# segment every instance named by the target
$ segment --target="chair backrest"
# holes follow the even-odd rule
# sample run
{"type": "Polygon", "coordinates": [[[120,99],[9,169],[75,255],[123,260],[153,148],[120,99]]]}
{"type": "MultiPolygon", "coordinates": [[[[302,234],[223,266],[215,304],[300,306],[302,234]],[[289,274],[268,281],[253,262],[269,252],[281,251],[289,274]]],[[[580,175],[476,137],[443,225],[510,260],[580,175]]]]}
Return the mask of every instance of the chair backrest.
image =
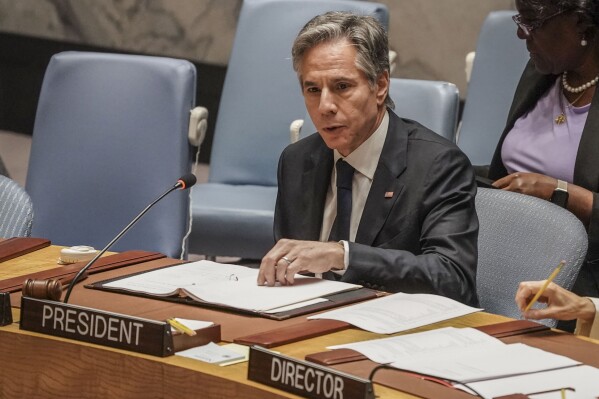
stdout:
{"type": "Polygon", "coordinates": [[[484,22],[477,42],[476,51],[460,126],[458,130],[457,143],[461,149],[469,158],[473,165],[489,165],[506,122],[508,113],[518,81],[529,59],[529,55],[524,41],[519,39],[516,34],[517,28],[512,19],[513,11],[496,11],[490,13],[484,22]]]}
{"type": "MultiPolygon", "coordinates": [[[[191,170],[191,150],[187,137],[189,114],[195,103],[196,68],[188,61],[160,57],[80,52],[64,52],[52,57],[45,74],[36,116],[26,186],[33,200],[36,219],[32,235],[51,239],[57,245],[90,245],[101,249],[138,213],[153,200],[176,183],[177,178],[191,170]]],[[[112,248],[117,251],[136,249],[159,251],[169,256],[178,256],[187,224],[189,198],[186,192],[172,194],[157,205],[112,248]]]]}
{"type": "MultiPolygon", "coordinates": [[[[571,289],[586,255],[588,239],[584,226],[572,213],[552,203],[532,196],[496,189],[479,188],[476,197],[476,207],[480,225],[478,244],[479,256],[477,275],[477,291],[481,305],[487,312],[518,318],[520,314],[514,300],[518,285],[522,281],[546,279],[562,259],[567,262],[554,281],[567,289],[571,289]]],[[[543,320],[544,325],[556,326],[556,320],[543,320]]]]}
{"type": "Polygon", "coordinates": [[[33,205],[31,200],[25,189],[18,185],[16,182],[5,176],[0,175],[0,238],[22,237],[26,237],[30,236],[33,218],[33,205]]]}
{"type": "MultiPolygon", "coordinates": [[[[442,136],[453,142],[457,125],[459,106],[459,92],[457,86],[449,82],[394,78],[390,78],[389,95],[395,104],[394,112],[399,116],[417,121],[442,136]]],[[[301,130],[301,137],[305,137],[315,132],[316,128],[306,112],[303,126],[301,130]]]]}
{"type": "Polygon", "coordinates": [[[292,67],[291,48],[297,33],[313,17],[326,11],[337,10],[355,11],[362,14],[374,15],[388,26],[388,13],[385,5],[362,1],[340,0],[245,0],[242,6],[219,108],[212,149],[209,181],[214,183],[245,184],[277,186],[276,171],[280,152],[289,144],[289,122],[304,117],[305,107],[297,77],[292,67]]]}
{"type": "Polygon", "coordinates": [[[391,78],[389,94],[395,104],[395,111],[399,116],[417,121],[442,136],[453,142],[457,126],[459,106],[459,92],[457,86],[449,82],[408,79],[391,78]]]}

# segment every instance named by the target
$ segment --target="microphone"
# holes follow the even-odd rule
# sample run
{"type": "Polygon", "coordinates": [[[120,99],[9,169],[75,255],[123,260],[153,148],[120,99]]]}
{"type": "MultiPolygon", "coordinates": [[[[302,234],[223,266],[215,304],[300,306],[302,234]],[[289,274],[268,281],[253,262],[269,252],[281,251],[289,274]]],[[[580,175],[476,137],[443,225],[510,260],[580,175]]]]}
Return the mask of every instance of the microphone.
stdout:
{"type": "Polygon", "coordinates": [[[184,190],[190,188],[196,183],[197,179],[195,175],[191,173],[188,173],[178,179],[177,183],[175,184],[145,208],[115,237],[92,259],[78,272],[70,283],[64,299],[64,303],[67,304],[72,290],[75,285],[86,271],[115,243],[151,208],[157,203],[170,193],[178,189],[184,190]]]}

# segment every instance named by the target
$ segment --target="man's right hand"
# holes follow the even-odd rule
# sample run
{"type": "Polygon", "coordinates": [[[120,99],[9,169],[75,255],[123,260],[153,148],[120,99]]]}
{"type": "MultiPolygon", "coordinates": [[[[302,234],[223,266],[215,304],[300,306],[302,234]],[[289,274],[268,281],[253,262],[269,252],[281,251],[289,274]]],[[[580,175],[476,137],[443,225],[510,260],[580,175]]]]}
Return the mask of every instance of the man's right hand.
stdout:
{"type": "Polygon", "coordinates": [[[263,285],[274,286],[277,282],[283,285],[292,285],[296,274],[301,272],[322,273],[332,270],[340,270],[344,268],[344,258],[345,252],[343,246],[336,242],[305,241],[301,240],[281,239],[277,243],[263,258],[261,263],[257,281],[258,285],[263,285]]]}

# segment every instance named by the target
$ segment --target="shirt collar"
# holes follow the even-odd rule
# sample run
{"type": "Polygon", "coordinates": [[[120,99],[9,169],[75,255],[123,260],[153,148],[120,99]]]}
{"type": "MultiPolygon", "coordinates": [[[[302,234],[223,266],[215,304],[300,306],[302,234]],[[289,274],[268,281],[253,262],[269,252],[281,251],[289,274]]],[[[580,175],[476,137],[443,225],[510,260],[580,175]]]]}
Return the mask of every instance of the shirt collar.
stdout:
{"type": "Polygon", "coordinates": [[[386,110],[383,119],[373,134],[357,148],[346,157],[343,157],[335,148],[334,153],[335,164],[339,158],[343,158],[357,171],[371,180],[372,180],[378,164],[378,160],[382,151],[388,130],[389,120],[388,110],[386,110]]]}

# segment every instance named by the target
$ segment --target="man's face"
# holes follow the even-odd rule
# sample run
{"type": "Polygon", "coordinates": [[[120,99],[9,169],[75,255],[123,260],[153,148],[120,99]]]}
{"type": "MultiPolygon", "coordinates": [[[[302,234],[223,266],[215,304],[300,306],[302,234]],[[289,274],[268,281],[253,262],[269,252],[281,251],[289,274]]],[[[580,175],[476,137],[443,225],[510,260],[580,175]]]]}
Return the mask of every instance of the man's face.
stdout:
{"type": "Polygon", "coordinates": [[[385,109],[384,103],[389,83],[389,77],[387,71],[379,77],[374,88],[369,84],[365,74],[356,67],[356,49],[345,39],[322,43],[306,51],[299,69],[300,80],[307,110],[319,133],[329,148],[338,150],[343,156],[347,156],[371,136],[382,120],[385,109]]]}

